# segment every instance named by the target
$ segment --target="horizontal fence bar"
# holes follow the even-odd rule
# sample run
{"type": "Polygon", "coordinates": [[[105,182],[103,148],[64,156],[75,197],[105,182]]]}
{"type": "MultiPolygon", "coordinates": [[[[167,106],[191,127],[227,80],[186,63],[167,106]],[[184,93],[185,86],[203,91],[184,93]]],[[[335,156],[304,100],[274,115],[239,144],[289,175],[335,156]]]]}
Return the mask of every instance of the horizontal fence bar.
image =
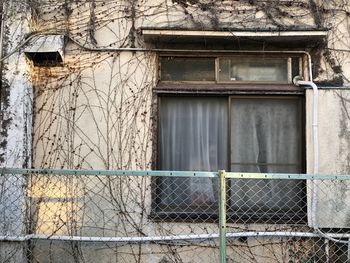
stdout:
{"type": "Polygon", "coordinates": [[[308,180],[350,180],[350,175],[340,175],[318,174],[298,174],[276,173],[248,173],[230,172],[226,172],[226,178],[237,179],[274,179],[295,180],[303,179],[308,180]]]}
{"type": "Polygon", "coordinates": [[[90,236],[92,237],[86,236],[71,236],[39,235],[35,235],[17,236],[19,237],[13,236],[0,236],[0,241],[17,241],[40,240],[44,240],[67,241],[71,241],[94,242],[156,242],[167,241],[192,240],[201,239],[199,240],[206,239],[215,239],[219,238],[219,234],[194,234],[190,235],[185,235],[163,236],[157,236],[151,237],[153,236],[135,237],[96,237],[90,236]]]}
{"type": "MultiPolygon", "coordinates": [[[[211,178],[218,177],[219,172],[195,171],[172,171],[150,170],[85,170],[63,169],[32,169],[10,168],[0,168],[0,174],[2,175],[6,174],[19,175],[42,174],[53,175],[90,175],[113,176],[140,176],[163,177],[168,177],[172,176],[177,177],[207,177],[211,178]]],[[[233,179],[283,179],[296,180],[300,179],[315,180],[350,180],[350,175],[341,175],[319,174],[300,174],[278,173],[253,173],[231,172],[225,172],[225,177],[233,179]]]]}
{"type": "Polygon", "coordinates": [[[190,177],[218,177],[218,172],[193,171],[171,171],[149,170],[85,170],[63,169],[31,169],[9,168],[0,168],[0,174],[26,175],[33,174],[71,175],[90,175],[113,176],[161,176],[190,177]]]}
{"type": "MultiPolygon", "coordinates": [[[[185,241],[196,240],[215,239],[219,239],[219,234],[200,234],[164,236],[156,236],[152,237],[148,236],[142,237],[111,237],[67,236],[45,235],[41,235],[31,234],[33,235],[17,236],[0,236],[0,241],[17,242],[32,240],[40,240],[63,241],[70,241],[93,242],[140,242],[151,242],[174,241],[185,241]]],[[[273,231],[259,231],[257,232],[241,232],[227,233],[226,237],[231,239],[240,238],[269,238],[273,237],[284,238],[325,238],[348,239],[350,238],[350,234],[330,233],[326,233],[323,235],[315,233],[309,232],[280,231],[275,232],[273,231]]]]}

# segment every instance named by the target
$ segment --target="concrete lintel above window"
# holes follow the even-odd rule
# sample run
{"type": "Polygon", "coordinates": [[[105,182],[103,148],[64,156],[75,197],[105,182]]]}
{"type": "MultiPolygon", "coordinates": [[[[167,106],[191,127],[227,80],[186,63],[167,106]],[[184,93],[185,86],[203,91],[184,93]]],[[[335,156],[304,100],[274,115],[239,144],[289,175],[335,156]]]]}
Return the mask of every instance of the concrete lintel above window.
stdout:
{"type": "Polygon", "coordinates": [[[65,39],[63,35],[40,35],[32,39],[24,51],[27,57],[32,61],[35,66],[58,66],[62,64],[64,60],[64,53],[65,39]]]}
{"type": "Polygon", "coordinates": [[[145,28],[141,30],[146,42],[170,42],[176,41],[180,42],[196,40],[230,40],[230,41],[238,39],[245,40],[260,40],[270,42],[278,42],[283,43],[296,42],[303,43],[307,42],[310,43],[316,43],[326,38],[328,33],[326,30],[308,30],[274,31],[276,30],[268,31],[228,31],[230,30],[222,31],[196,30],[165,29],[151,29],[145,28]]]}

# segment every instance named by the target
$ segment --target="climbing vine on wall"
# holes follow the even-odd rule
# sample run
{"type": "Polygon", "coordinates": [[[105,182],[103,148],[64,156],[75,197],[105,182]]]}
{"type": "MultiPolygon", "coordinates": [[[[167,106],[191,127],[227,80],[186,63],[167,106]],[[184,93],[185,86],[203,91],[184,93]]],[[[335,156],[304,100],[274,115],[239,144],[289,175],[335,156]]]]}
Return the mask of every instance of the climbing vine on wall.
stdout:
{"type": "MultiPolygon", "coordinates": [[[[157,81],[157,60],[155,52],[139,51],[124,51],[119,48],[153,48],[150,44],[145,44],[139,29],[146,27],[205,30],[293,30],[304,29],[315,30],[320,29],[329,31],[327,42],[321,43],[311,50],[314,62],[313,69],[316,81],[325,85],[345,85],[349,83],[349,74],[344,69],[350,58],[350,30],[349,26],[350,4],[348,0],[331,0],[327,1],[307,0],[294,1],[278,0],[126,0],[122,1],[102,0],[35,0],[19,1],[11,0],[11,5],[19,5],[31,11],[29,15],[21,17],[29,21],[30,33],[24,36],[18,48],[14,47],[15,52],[23,50],[29,39],[34,40],[36,35],[47,34],[60,34],[65,36],[67,41],[64,64],[57,67],[31,67],[30,77],[34,88],[33,166],[37,168],[114,169],[153,169],[156,152],[156,96],[151,92],[157,81]]],[[[147,218],[150,199],[144,197],[151,192],[151,181],[137,178],[131,183],[126,179],[118,181],[104,178],[104,186],[114,208],[114,218],[121,216],[124,229],[144,236],[151,221],[147,218]],[[136,192],[143,198],[123,198],[115,194],[114,189],[118,186],[128,192],[136,192]],[[124,212],[130,203],[136,204],[133,209],[143,215],[134,218],[124,212]]],[[[165,257],[160,262],[182,262],[181,253],[185,253],[194,243],[175,244],[163,242],[160,254],[165,257]]],[[[260,245],[271,251],[276,244],[269,240],[260,244],[252,244],[243,239],[232,243],[231,247],[239,247],[247,262],[256,262],[256,257],[262,256],[251,247],[260,245]]],[[[278,240],[284,257],[302,261],[310,254],[307,242],[300,242],[296,245],[298,253],[289,256],[291,244],[287,241],[278,240]]],[[[142,262],[140,245],[130,244],[130,251],[136,262],[142,262]]],[[[79,245],[74,244],[73,248],[76,262],[85,262],[79,245]]],[[[157,234],[169,234],[172,230],[170,226],[155,224],[157,234]]],[[[190,224],[182,224],[184,229],[200,228],[204,232],[210,232],[210,226],[194,226],[190,224]]],[[[215,248],[217,244],[195,244],[201,248],[215,248]]],[[[10,6],[6,10],[5,17],[15,16],[10,6]]],[[[343,96],[344,108],[348,107],[348,100],[343,96]]],[[[78,227],[72,223],[70,231],[77,231],[78,227]]],[[[276,256],[271,259],[277,261],[281,258],[276,256]]],[[[37,207],[45,200],[39,200],[37,207]]],[[[120,252],[117,247],[112,247],[116,251],[120,252]]],[[[100,228],[105,228],[102,221],[100,228]]],[[[246,230],[244,226],[240,230],[246,230]]]]}

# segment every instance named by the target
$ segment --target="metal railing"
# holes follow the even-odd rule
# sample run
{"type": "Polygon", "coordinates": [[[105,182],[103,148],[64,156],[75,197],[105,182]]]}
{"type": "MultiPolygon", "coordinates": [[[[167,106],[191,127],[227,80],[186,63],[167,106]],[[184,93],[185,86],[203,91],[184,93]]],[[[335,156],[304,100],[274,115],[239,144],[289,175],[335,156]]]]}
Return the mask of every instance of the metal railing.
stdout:
{"type": "Polygon", "coordinates": [[[325,175],[254,173],[161,171],[66,170],[54,169],[17,169],[1,168],[0,174],[0,262],[109,262],[314,262],[345,262],[349,259],[350,217],[350,175],[325,175]]]}

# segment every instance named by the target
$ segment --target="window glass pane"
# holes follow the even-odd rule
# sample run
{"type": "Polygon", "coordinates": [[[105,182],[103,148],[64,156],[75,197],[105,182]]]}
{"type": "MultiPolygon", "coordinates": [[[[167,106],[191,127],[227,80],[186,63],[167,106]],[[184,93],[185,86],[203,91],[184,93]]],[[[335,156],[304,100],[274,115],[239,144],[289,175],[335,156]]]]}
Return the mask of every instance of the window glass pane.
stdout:
{"type": "MultiPolygon", "coordinates": [[[[301,163],[300,148],[301,124],[300,103],[298,99],[248,98],[232,98],[231,113],[231,160],[233,163],[250,164],[256,164],[256,172],[268,172],[265,164],[293,165],[297,165],[301,163]]],[[[300,172],[296,170],[293,172],[300,172]]]]}
{"type": "MultiPolygon", "coordinates": [[[[301,173],[301,126],[300,103],[299,99],[276,99],[270,98],[259,99],[233,98],[231,108],[231,171],[238,172],[273,173],[301,173]]],[[[246,213],[254,211],[253,207],[258,207],[260,212],[268,216],[267,214],[276,215],[276,211],[295,214],[303,212],[305,206],[303,181],[295,180],[241,180],[231,180],[231,207],[233,214],[239,210],[246,213]]]]}
{"type": "Polygon", "coordinates": [[[292,79],[296,76],[302,76],[301,72],[300,71],[301,67],[300,66],[301,59],[298,57],[292,57],[292,76],[291,80],[292,79]]]}
{"type": "MultiPolygon", "coordinates": [[[[227,98],[195,98],[183,97],[171,98],[167,97],[161,99],[160,126],[160,152],[161,156],[160,165],[162,170],[205,171],[216,171],[227,166],[227,98]]],[[[161,180],[160,194],[161,204],[168,209],[173,206],[173,211],[179,208],[181,212],[190,211],[197,211],[208,208],[208,206],[216,206],[217,201],[217,188],[216,181],[209,178],[170,178],[168,177],[161,180]]]]}
{"type": "Polygon", "coordinates": [[[253,173],[262,173],[260,172],[267,173],[281,173],[282,170],[283,172],[284,173],[298,173],[301,169],[300,165],[299,164],[293,165],[283,165],[263,164],[255,165],[257,164],[252,165],[240,164],[231,164],[231,170],[237,172],[241,172],[241,171],[253,173]]]}
{"type": "Polygon", "coordinates": [[[288,58],[269,58],[253,57],[235,57],[233,58],[220,58],[219,63],[219,80],[232,82],[233,81],[244,81],[277,82],[288,82],[288,58]]]}
{"type": "Polygon", "coordinates": [[[215,81],[215,58],[199,58],[177,57],[161,57],[161,80],[166,81],[215,81]]]}

